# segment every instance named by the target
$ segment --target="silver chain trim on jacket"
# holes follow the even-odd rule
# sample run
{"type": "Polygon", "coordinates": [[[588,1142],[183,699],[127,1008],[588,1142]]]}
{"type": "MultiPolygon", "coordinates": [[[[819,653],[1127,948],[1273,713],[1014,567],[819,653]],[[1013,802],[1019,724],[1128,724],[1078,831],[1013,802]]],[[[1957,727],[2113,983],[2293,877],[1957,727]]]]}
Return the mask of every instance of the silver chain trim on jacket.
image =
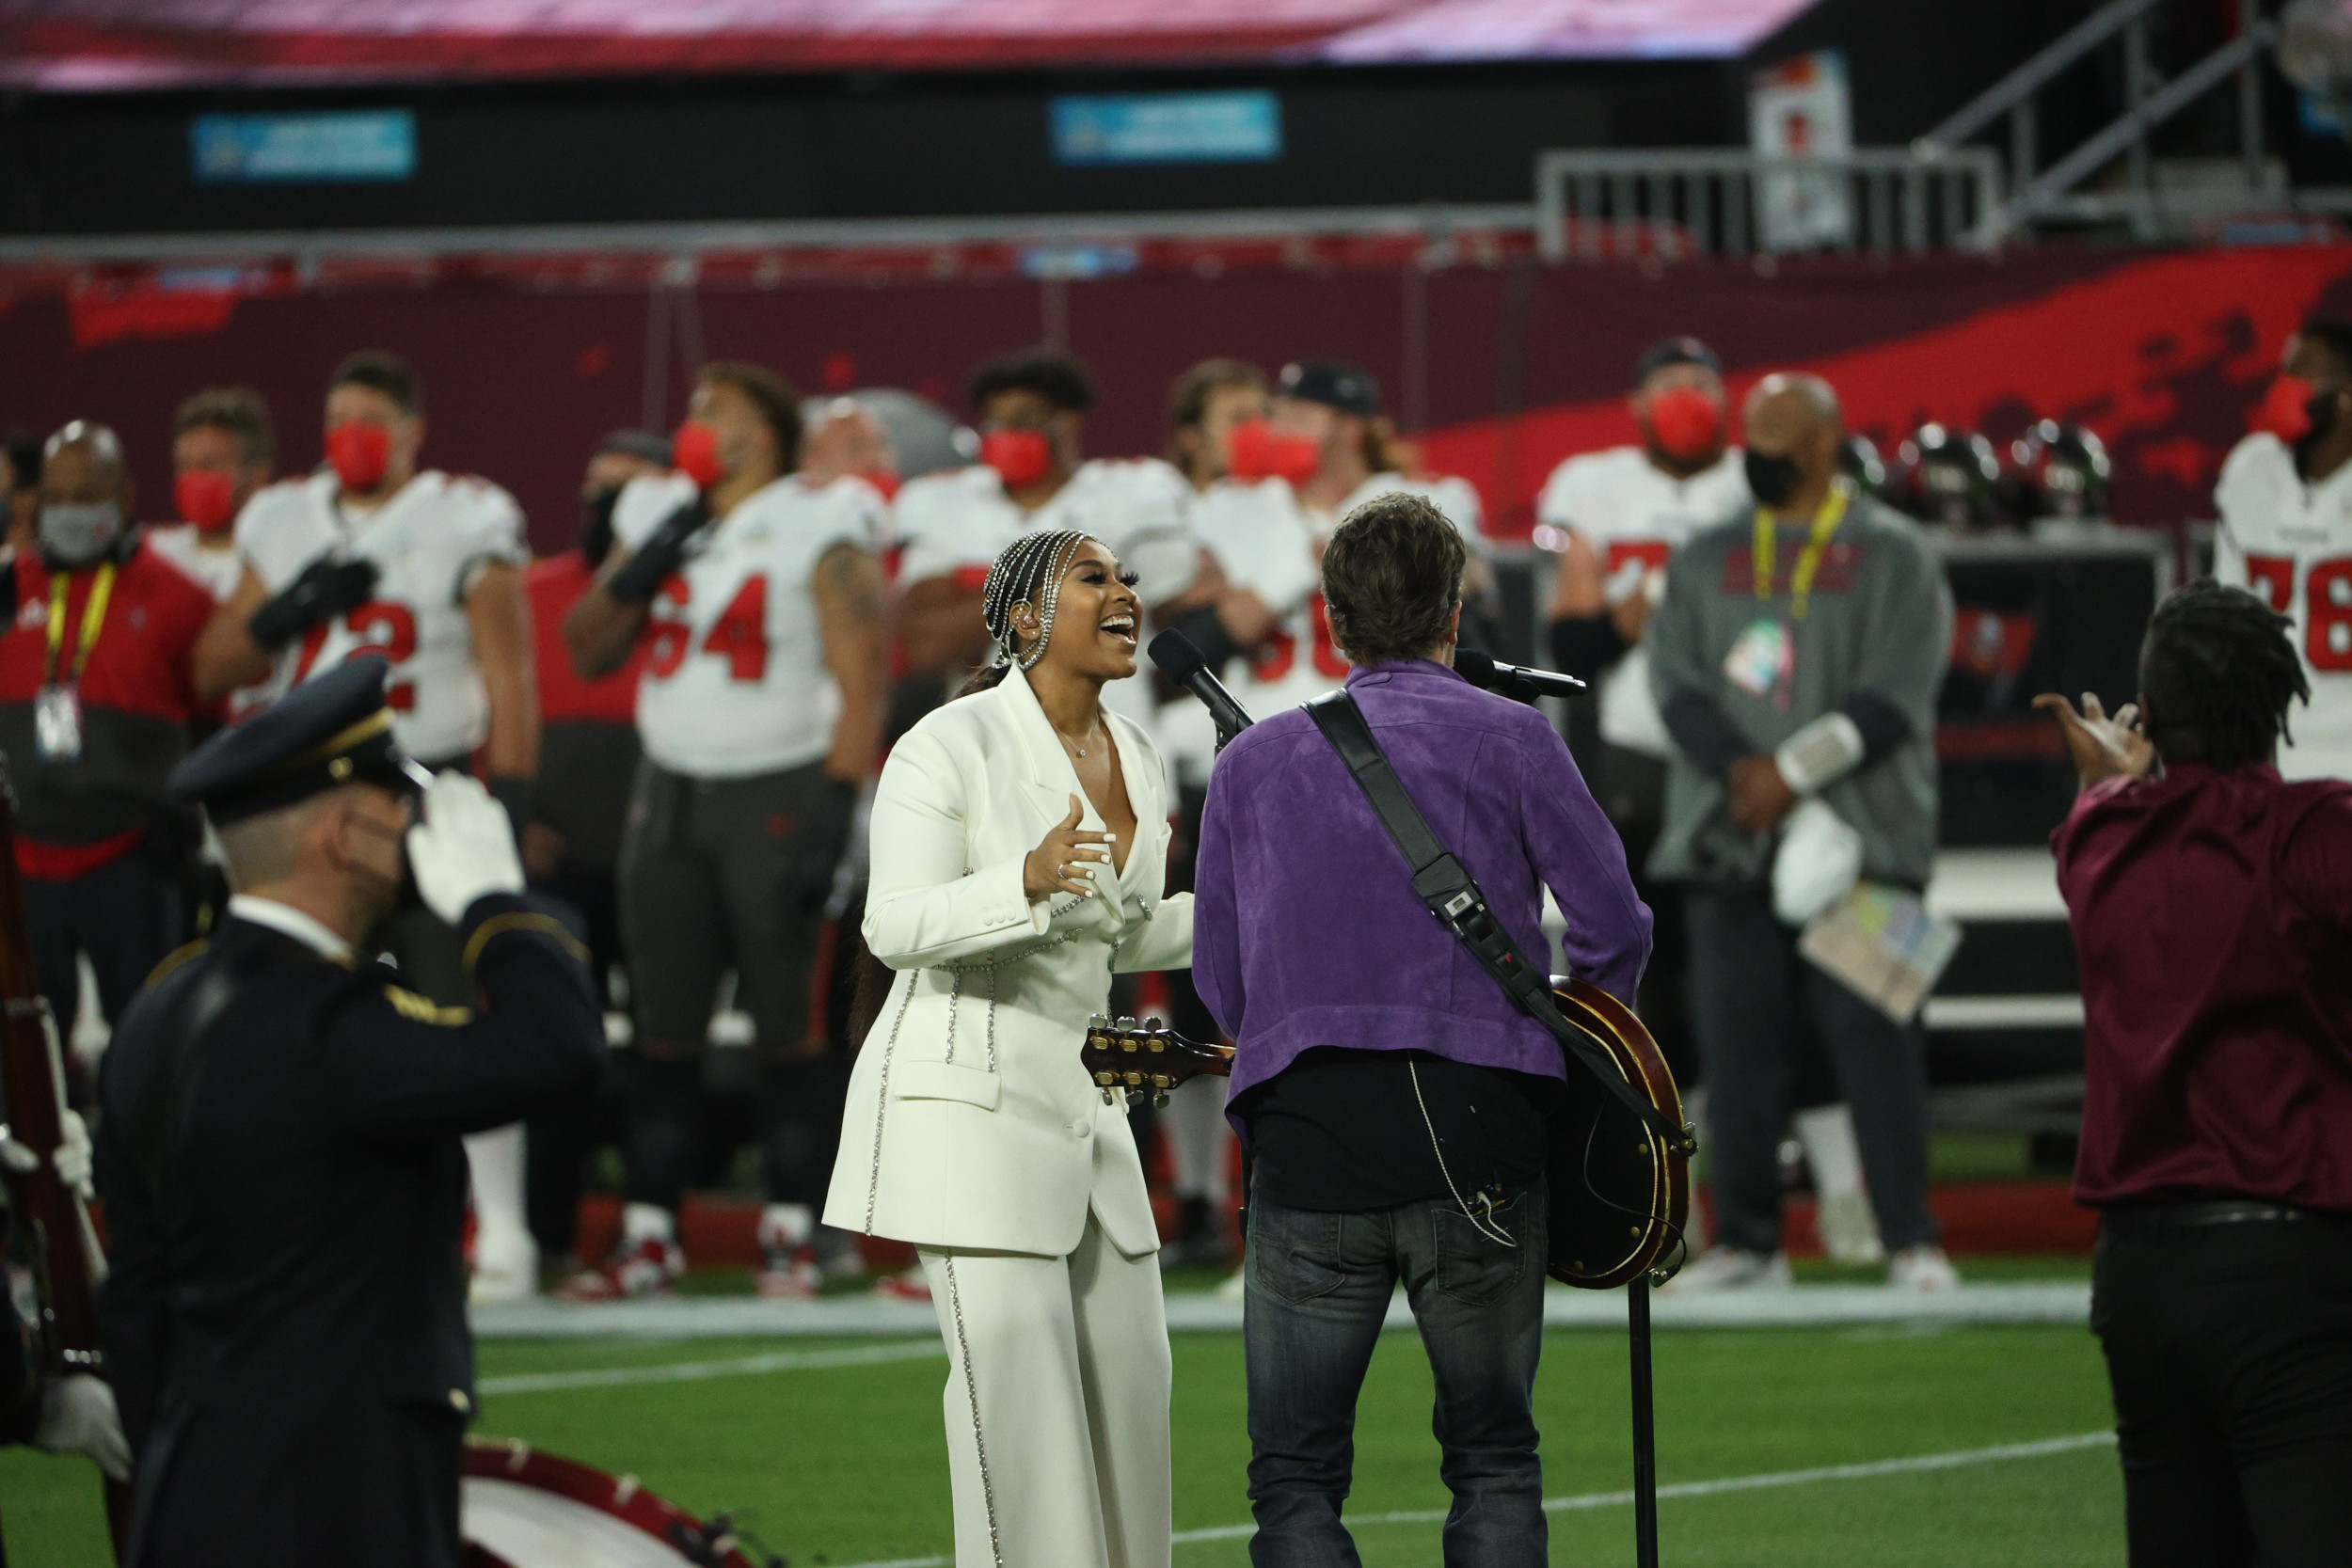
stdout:
{"type": "Polygon", "coordinates": [[[878,1197],[884,1122],[888,1102],[888,1086],[897,1040],[919,978],[919,971],[909,974],[907,990],[895,1015],[883,1053],[867,1203],[866,1207],[865,1232],[873,1234],[878,1197]]]}
{"type": "Polygon", "coordinates": [[[991,1539],[992,1556],[996,1568],[1005,1568],[1000,1532],[979,1409],[976,1374],[969,1349],[952,1255],[943,1255],[943,1265],[972,1417],[973,1430],[983,1491],[983,1500],[991,1539]]]}
{"type": "MultiPolygon", "coordinates": [[[[953,1064],[957,1038],[957,1006],[961,994],[962,975],[974,973],[985,974],[988,983],[986,1034],[987,1070],[994,1074],[999,1069],[996,1037],[997,970],[1076,940],[1082,932],[1066,930],[1033,944],[995,955],[984,961],[930,965],[952,975],[946,1062],[953,1064]]],[[[877,1211],[883,1130],[886,1114],[891,1067],[903,1021],[924,970],[909,972],[909,986],[898,1007],[884,1049],[865,1222],[865,1233],[872,1234],[877,1211]]]]}

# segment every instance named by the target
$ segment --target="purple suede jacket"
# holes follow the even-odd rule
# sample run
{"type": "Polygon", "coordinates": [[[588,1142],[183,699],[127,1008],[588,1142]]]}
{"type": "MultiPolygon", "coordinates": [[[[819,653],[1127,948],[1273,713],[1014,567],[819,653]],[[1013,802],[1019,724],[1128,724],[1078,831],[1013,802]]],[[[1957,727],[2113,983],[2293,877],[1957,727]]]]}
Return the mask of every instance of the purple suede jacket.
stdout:
{"type": "MultiPolygon", "coordinates": [[[[1319,1046],[1423,1051],[1466,1063],[1562,1078],[1562,1050],[1543,1027],[1524,1015],[1412,892],[1409,869],[1334,751],[1302,708],[1262,721],[1228,746],[1214,768],[1201,827],[1196,883],[1194,983],[1238,1052],[1228,1099],[1283,1071],[1301,1053],[1319,1046]]],[[[1634,894],[1619,836],[1591,796],[1561,738],[1537,710],[1474,689],[1447,666],[1419,659],[1356,668],[1345,683],[1435,835],[1468,869],[1523,952],[1543,955],[1540,883],[1550,888],[1566,920],[1565,954],[1573,973],[1629,1004],[1649,953],[1652,915],[1634,894]]]]}

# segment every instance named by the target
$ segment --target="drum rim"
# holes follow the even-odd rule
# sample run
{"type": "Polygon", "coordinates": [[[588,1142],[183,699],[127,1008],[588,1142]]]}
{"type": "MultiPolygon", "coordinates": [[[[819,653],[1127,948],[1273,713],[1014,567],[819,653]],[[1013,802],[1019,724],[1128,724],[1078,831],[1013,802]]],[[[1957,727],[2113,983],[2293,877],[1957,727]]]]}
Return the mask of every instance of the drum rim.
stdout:
{"type": "MultiPolygon", "coordinates": [[[[645,1488],[633,1475],[615,1476],[580,1462],[539,1450],[520,1439],[469,1437],[465,1445],[463,1476],[521,1484],[561,1496],[606,1513],[675,1548],[673,1526],[703,1535],[710,1528],[704,1520],[645,1488]]],[[[728,1538],[712,1560],[714,1568],[758,1568],[755,1561],[728,1538]]]]}

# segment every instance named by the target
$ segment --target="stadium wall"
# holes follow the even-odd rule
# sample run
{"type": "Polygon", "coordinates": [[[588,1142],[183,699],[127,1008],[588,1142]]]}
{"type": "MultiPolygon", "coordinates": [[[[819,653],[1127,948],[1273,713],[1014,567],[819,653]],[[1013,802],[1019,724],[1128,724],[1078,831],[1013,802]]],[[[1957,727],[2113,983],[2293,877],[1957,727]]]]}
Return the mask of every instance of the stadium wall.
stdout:
{"type": "Polygon", "coordinates": [[[961,407],[963,377],[988,355],[1044,340],[1065,344],[1092,365],[1103,393],[1087,441],[1102,455],[1158,451],[1162,398],[1172,377],[1200,356],[1233,353],[1272,367],[1300,356],[1345,355],[1372,369],[1432,466],[1480,484],[1500,534],[1526,532],[1534,492],[1561,455],[1630,437],[1620,393],[1640,348],[1668,332],[1694,332],[1715,343],[1737,385],[1777,366],[1806,365],[1841,387],[1854,426],[1887,448],[1923,419],[1944,419],[2005,440],[2044,414],[2088,422],[2116,453],[2120,518],[2161,527],[2209,515],[2211,483],[2296,321],[2319,309],[2352,314],[2352,245],[2166,252],[2044,248],[1994,258],[1822,259],[1760,268],[1729,262],[1543,267],[1503,246],[1463,249],[1433,271],[1417,243],[1356,255],[1267,249],[1262,264],[1232,264],[1214,251],[1096,279],[1034,279],[1013,268],[934,277],[922,259],[848,258],[834,274],[771,280],[751,263],[684,289],[602,285],[596,258],[470,277],[464,265],[386,262],[367,280],[326,283],[267,268],[74,275],[18,287],[0,311],[0,422],[47,430],[74,416],[113,423],[127,439],[150,515],[169,493],[165,464],[172,406],[199,387],[244,382],[265,393],[280,420],[282,466],[297,472],[319,458],[317,411],[326,374],[346,351],[385,346],[414,358],[428,385],[428,463],[486,475],[517,493],[544,546],[568,535],[583,454],[607,429],[678,417],[688,363],[700,354],[769,362],[810,392],[894,384],[961,407]]]}

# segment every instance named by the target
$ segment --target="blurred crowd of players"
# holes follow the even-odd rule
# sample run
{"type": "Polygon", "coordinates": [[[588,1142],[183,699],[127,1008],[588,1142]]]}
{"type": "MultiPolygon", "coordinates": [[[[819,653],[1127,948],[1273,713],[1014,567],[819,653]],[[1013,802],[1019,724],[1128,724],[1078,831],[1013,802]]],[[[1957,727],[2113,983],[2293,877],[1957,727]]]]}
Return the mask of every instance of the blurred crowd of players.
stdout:
{"type": "MultiPolygon", "coordinates": [[[[587,455],[569,544],[533,560],[519,507],[489,478],[429,469],[425,387],[393,354],[353,354],[325,388],[322,465],[281,479],[273,413],[250,391],[215,388],[187,398],[169,435],[175,484],[167,508],[133,495],[119,433],[80,420],[0,450],[13,618],[0,642],[0,740],[19,800],[19,854],[42,992],[72,1038],[86,966],[110,1022],[163,958],[205,929],[227,893],[200,824],[167,798],[163,778],[192,741],[358,653],[389,658],[399,743],[420,760],[480,774],[514,817],[532,880],[586,913],[616,1038],[606,1090],[590,1112],[473,1138],[476,1296],[606,1298],[667,1292],[683,1268],[676,1214],[688,1190],[730,1184],[742,1148],[757,1150],[762,1294],[806,1297],[866,1266],[852,1238],[815,1224],[839,1130],[863,865],[861,799],[892,738],[949,694],[988,648],[977,602],[990,562],[1026,530],[1082,530],[1139,573],[1152,626],[1184,628],[1254,715],[1307,701],[1344,679],[1317,589],[1322,542],[1354,506],[1400,488],[1428,497],[1473,545],[1464,641],[1495,646],[1502,609],[1476,490],[1419,470],[1370,373],[1346,362],[1203,360],[1168,389],[1164,457],[1088,457],[1089,372],[1068,356],[1031,350],[983,365],[968,386],[969,430],[898,393],[804,401],[780,375],[748,363],[708,365],[677,432],[615,431],[587,455]],[[580,1256],[579,1196],[599,1162],[617,1158],[624,1201],[618,1243],[580,1256]]],[[[1554,664],[1597,685],[1600,745],[1586,766],[1638,871],[1656,834],[1668,742],[1643,665],[1643,626],[1673,550],[1695,531],[1754,510],[1720,365],[1704,343],[1671,338],[1641,358],[1629,391],[1639,444],[1566,458],[1541,492],[1535,541],[1556,559],[1546,616],[1554,664]]],[[[2263,588],[2306,637],[2315,688],[2352,686],[2352,498],[2308,467],[2314,416],[2352,376],[2352,330],[2319,323],[2296,337],[2265,420],[2224,472],[2221,575],[2263,588]]],[[[1851,481],[1933,527],[1985,531],[2106,514],[2111,467],[2090,431],[2042,420],[2001,454],[1980,435],[1928,424],[1886,458],[1857,436],[1844,446],[1851,481]]],[[[1157,1114],[1174,1206],[1170,1262],[1229,1262],[1228,1132],[1216,1088],[1200,1083],[1157,1114]]],[[[1169,888],[1184,888],[1215,736],[1200,705],[1145,673],[1107,695],[1159,736],[1182,808],[1169,888]]],[[[380,937],[418,990],[450,1006],[469,1001],[448,928],[411,906],[380,937]]],[[[1799,1117],[1822,1175],[1832,1244],[1869,1254],[1870,1212],[1855,1195],[1851,1129],[1799,1117]]],[[[1664,923],[1644,1009],[1687,1075],[1678,942],[1664,923]]],[[[1127,1004],[1206,1038],[1215,1029],[1183,973],[1150,977],[1127,1004]]],[[[2352,742],[2351,698],[2314,696],[2310,758],[2352,742]]],[[[920,1294],[919,1271],[876,1288],[920,1294]]]]}

